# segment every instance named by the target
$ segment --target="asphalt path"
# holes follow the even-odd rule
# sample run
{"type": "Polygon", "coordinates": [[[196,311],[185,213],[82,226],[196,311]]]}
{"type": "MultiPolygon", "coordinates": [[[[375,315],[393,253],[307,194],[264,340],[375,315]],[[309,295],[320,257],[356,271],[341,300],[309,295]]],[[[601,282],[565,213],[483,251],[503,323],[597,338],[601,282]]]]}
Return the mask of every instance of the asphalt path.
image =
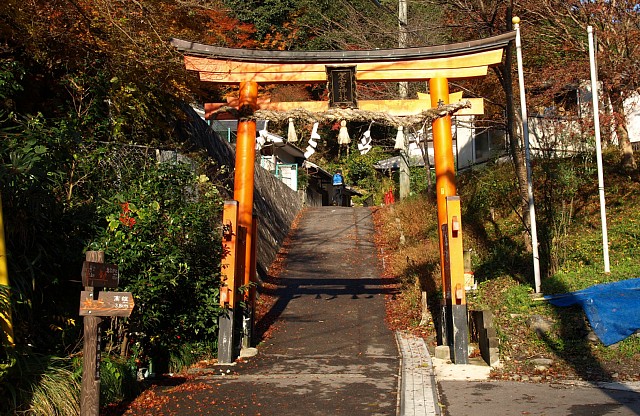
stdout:
{"type": "Polygon", "coordinates": [[[171,397],[156,407],[155,414],[200,415],[260,415],[264,416],[361,415],[384,416],[397,414],[400,361],[395,336],[385,325],[384,294],[391,290],[380,276],[373,236],[374,231],[371,210],[367,208],[321,207],[306,209],[290,244],[285,265],[273,293],[279,299],[268,314],[277,318],[269,337],[257,346],[258,354],[231,366],[218,366],[199,370],[195,381],[200,383],[201,388],[184,389],[168,386],[162,394],[171,397]]]}
{"type": "Polygon", "coordinates": [[[548,416],[571,416],[640,415],[640,395],[636,390],[620,385],[607,387],[584,382],[559,384],[515,382],[505,381],[439,381],[438,386],[443,411],[443,415],[456,416],[502,416],[525,415],[548,416]]]}

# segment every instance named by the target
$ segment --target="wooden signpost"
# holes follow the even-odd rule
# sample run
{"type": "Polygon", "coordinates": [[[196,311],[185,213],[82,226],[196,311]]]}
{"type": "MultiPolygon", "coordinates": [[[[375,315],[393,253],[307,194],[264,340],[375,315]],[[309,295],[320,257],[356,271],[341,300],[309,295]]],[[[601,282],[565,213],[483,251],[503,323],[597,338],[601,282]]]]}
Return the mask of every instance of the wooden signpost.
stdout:
{"type": "Polygon", "coordinates": [[[82,274],[81,272],[83,286],[86,286],[102,288],[106,287],[109,288],[114,288],[118,286],[119,282],[119,277],[117,265],[88,261],[83,262],[82,274]]]}
{"type": "Polygon", "coordinates": [[[118,286],[119,282],[118,270],[116,265],[104,263],[104,251],[87,251],[81,274],[83,285],[86,289],[81,292],[79,316],[84,316],[83,372],[81,390],[81,401],[80,412],[81,416],[98,416],[100,408],[99,398],[100,392],[100,340],[99,325],[102,317],[108,317],[112,316],[129,317],[135,304],[132,294],[128,292],[116,292],[100,291],[101,288],[114,288],[118,286]]]}

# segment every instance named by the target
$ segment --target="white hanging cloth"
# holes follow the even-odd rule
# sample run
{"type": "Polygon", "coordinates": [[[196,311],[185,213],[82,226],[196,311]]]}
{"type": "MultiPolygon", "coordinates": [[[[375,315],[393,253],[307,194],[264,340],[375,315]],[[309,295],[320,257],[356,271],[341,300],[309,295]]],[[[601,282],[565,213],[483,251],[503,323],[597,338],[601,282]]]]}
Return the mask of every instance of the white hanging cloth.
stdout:
{"type": "Polygon", "coordinates": [[[317,122],[315,123],[314,123],[311,134],[311,139],[320,140],[321,138],[319,134],[317,132],[319,125],[319,123],[317,122]]]}
{"type": "Polygon", "coordinates": [[[314,150],[317,146],[317,144],[316,140],[320,140],[321,138],[317,131],[319,125],[320,124],[316,122],[313,126],[310,139],[309,140],[309,144],[314,150]]]}
{"type": "Polygon", "coordinates": [[[312,155],[315,153],[315,149],[313,147],[309,146],[308,146],[304,154],[305,159],[307,159],[312,155]]]}
{"type": "Polygon", "coordinates": [[[405,138],[403,130],[404,128],[403,126],[399,126],[394,147],[394,149],[400,150],[404,150],[405,148],[405,138]]]}
{"type": "Polygon", "coordinates": [[[358,145],[358,149],[362,155],[366,154],[370,151],[372,147],[371,142],[371,127],[373,123],[372,121],[369,126],[367,130],[364,132],[359,144],[358,145]]]}
{"type": "Polygon", "coordinates": [[[288,142],[297,142],[298,140],[293,121],[293,118],[289,118],[288,133],[288,134],[287,138],[288,142]]]}
{"type": "Polygon", "coordinates": [[[347,124],[345,120],[342,120],[340,123],[341,126],[339,131],[338,138],[338,144],[340,145],[344,144],[348,145],[349,144],[351,140],[349,136],[348,131],[346,126],[347,124]]]}
{"type": "Polygon", "coordinates": [[[267,128],[268,120],[266,120],[265,123],[264,128],[258,132],[258,135],[256,139],[256,151],[260,151],[265,144],[267,140],[268,135],[267,128]]]}

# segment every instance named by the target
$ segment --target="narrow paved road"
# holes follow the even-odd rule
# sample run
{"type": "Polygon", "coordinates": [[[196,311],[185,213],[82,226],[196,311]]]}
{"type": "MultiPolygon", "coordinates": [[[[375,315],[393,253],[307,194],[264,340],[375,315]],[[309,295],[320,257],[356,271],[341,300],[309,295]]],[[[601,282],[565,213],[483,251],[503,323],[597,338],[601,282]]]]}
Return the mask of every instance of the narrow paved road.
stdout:
{"type": "Polygon", "coordinates": [[[367,208],[322,207],[306,209],[291,242],[285,266],[274,293],[279,297],[270,314],[278,317],[271,336],[258,347],[260,354],[234,366],[210,368],[199,374],[200,388],[183,391],[178,388],[168,388],[164,391],[171,398],[154,414],[204,415],[279,415],[312,416],[397,415],[399,358],[394,334],[385,325],[384,295],[389,289],[379,275],[375,245],[373,241],[373,224],[371,211],[367,208]]]}

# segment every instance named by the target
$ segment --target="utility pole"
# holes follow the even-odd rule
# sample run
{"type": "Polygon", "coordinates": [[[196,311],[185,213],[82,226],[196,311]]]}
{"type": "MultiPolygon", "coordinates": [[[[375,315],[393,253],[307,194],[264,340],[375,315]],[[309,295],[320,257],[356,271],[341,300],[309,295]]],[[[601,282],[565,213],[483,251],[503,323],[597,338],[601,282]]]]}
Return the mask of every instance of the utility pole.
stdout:
{"type": "MultiPolygon", "coordinates": [[[[408,142],[406,138],[407,132],[403,132],[404,138],[404,145],[400,152],[399,177],[399,182],[400,200],[402,200],[409,196],[410,188],[409,156],[408,151],[408,142]]],[[[399,29],[398,40],[398,48],[406,48],[408,43],[407,28],[407,0],[399,0],[398,13],[398,25],[399,29]]],[[[398,85],[399,89],[399,99],[406,99],[408,94],[408,82],[400,82],[398,85]]]]}
{"type": "MultiPolygon", "coordinates": [[[[407,0],[399,0],[398,13],[398,26],[399,28],[398,45],[399,48],[406,48],[408,43],[407,22],[407,0]]],[[[400,99],[406,99],[408,94],[408,82],[399,82],[399,95],[400,99]]]]}
{"type": "Polygon", "coordinates": [[[516,37],[515,41],[516,49],[521,111],[523,127],[523,134],[525,149],[525,158],[527,173],[527,183],[530,223],[530,227],[532,243],[534,273],[535,293],[541,293],[541,288],[539,255],[535,209],[532,180],[531,158],[530,153],[528,120],[523,72],[523,65],[520,29],[519,25],[520,19],[516,16],[512,18],[513,26],[516,32],[516,37]]]}
{"type": "Polygon", "coordinates": [[[593,27],[588,25],[587,29],[588,35],[590,64],[591,84],[592,102],[594,117],[594,128],[596,143],[596,150],[598,173],[598,184],[600,203],[602,238],[604,269],[604,273],[610,273],[610,265],[608,245],[608,239],[605,200],[601,143],[600,131],[599,108],[599,94],[597,76],[597,70],[595,52],[593,27]]]}

